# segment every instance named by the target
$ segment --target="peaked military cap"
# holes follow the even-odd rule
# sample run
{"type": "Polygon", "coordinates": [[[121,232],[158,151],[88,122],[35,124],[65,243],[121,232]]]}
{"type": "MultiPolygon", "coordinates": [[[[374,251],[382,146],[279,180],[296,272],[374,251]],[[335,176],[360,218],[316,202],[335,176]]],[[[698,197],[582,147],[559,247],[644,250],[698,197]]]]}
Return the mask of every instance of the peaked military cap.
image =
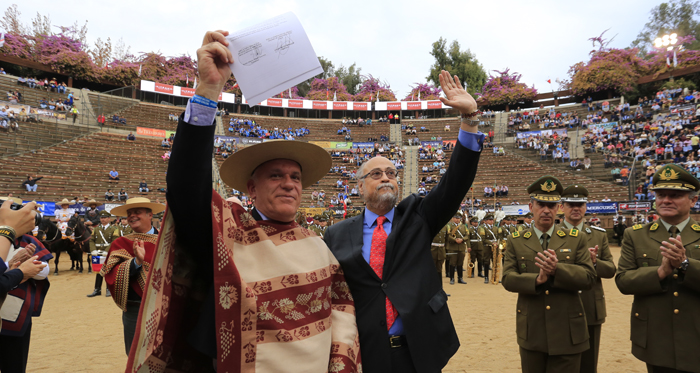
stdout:
{"type": "Polygon", "coordinates": [[[566,188],[563,192],[561,196],[561,201],[564,202],[583,202],[583,203],[587,202],[587,198],[589,194],[587,189],[585,187],[578,185],[573,185],[566,188]]]}
{"type": "Polygon", "coordinates": [[[687,171],[681,167],[675,164],[667,164],[658,170],[654,175],[652,179],[652,190],[660,190],[665,189],[687,191],[696,192],[700,190],[700,181],[687,171]]]}
{"type": "Polygon", "coordinates": [[[490,213],[489,213],[484,216],[483,220],[492,220],[494,219],[494,215],[490,213]]]}
{"type": "Polygon", "coordinates": [[[471,223],[472,222],[478,222],[478,218],[474,216],[469,219],[471,223]]]}
{"type": "Polygon", "coordinates": [[[324,215],[323,215],[318,218],[319,222],[326,222],[327,220],[326,216],[324,215]]]}
{"type": "Polygon", "coordinates": [[[546,175],[536,181],[527,188],[527,191],[532,199],[544,202],[560,202],[563,189],[561,182],[555,176],[546,175]]]}
{"type": "Polygon", "coordinates": [[[112,215],[108,212],[105,210],[101,210],[98,215],[99,215],[100,218],[105,217],[111,217],[112,215]]]}
{"type": "Polygon", "coordinates": [[[525,214],[524,217],[525,218],[533,218],[533,216],[532,212],[529,212],[525,214]]]}

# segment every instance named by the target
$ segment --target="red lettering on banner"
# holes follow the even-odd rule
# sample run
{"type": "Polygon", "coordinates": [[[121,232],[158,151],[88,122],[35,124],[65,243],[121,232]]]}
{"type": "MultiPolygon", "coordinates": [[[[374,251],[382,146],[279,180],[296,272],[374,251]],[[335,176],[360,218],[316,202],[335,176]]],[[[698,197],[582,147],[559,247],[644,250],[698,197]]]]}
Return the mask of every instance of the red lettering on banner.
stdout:
{"type": "Polygon", "coordinates": [[[333,110],[347,110],[347,102],[333,102],[333,110]]]}
{"type": "Polygon", "coordinates": [[[292,108],[303,108],[303,100],[290,100],[292,99],[288,100],[288,106],[292,108]]]}
{"type": "Polygon", "coordinates": [[[192,97],[193,97],[195,93],[195,89],[191,88],[180,87],[181,95],[181,96],[192,97]]]}
{"type": "Polygon", "coordinates": [[[270,106],[281,107],[282,105],[282,99],[274,98],[271,98],[267,99],[267,105],[270,106]]]}
{"type": "Polygon", "coordinates": [[[407,109],[410,110],[420,110],[421,108],[421,102],[407,102],[407,109]]]}
{"type": "Polygon", "coordinates": [[[440,101],[428,101],[428,109],[442,109],[442,102],[440,101]]]}
{"type": "Polygon", "coordinates": [[[368,110],[368,103],[353,103],[353,110],[361,110],[365,111],[368,110]]]}
{"type": "Polygon", "coordinates": [[[327,101],[313,101],[313,109],[320,109],[327,110],[328,108],[327,101]]]}
{"type": "Polygon", "coordinates": [[[401,110],[401,103],[399,102],[392,102],[394,103],[389,102],[388,104],[387,102],[387,110],[401,110]]]}
{"type": "Polygon", "coordinates": [[[169,94],[173,94],[174,87],[172,86],[174,85],[170,85],[158,83],[156,81],[155,86],[155,92],[165,93],[169,94]]]}
{"type": "Polygon", "coordinates": [[[165,130],[153,129],[151,128],[137,127],[137,135],[148,136],[165,138],[166,137],[166,132],[165,130]]]}

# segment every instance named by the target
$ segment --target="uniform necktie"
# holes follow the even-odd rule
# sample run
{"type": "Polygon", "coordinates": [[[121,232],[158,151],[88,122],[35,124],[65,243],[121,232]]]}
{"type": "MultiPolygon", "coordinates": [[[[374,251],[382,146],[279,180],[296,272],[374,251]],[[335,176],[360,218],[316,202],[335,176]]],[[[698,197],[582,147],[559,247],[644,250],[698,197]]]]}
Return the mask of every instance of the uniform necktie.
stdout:
{"type": "Polygon", "coordinates": [[[678,232],[678,230],[676,226],[671,226],[669,229],[670,236],[671,238],[675,238],[677,236],[678,232]]]}
{"type": "Polygon", "coordinates": [[[548,242],[549,236],[547,233],[543,233],[542,236],[542,246],[545,251],[548,249],[548,242]]]}
{"type": "MultiPolygon", "coordinates": [[[[377,225],[374,230],[372,238],[370,256],[370,266],[381,280],[383,276],[383,266],[385,261],[385,257],[387,234],[383,227],[383,223],[388,220],[385,216],[379,216],[376,221],[377,225]]],[[[387,330],[389,330],[398,316],[398,312],[396,311],[388,297],[385,297],[387,330]]]]}

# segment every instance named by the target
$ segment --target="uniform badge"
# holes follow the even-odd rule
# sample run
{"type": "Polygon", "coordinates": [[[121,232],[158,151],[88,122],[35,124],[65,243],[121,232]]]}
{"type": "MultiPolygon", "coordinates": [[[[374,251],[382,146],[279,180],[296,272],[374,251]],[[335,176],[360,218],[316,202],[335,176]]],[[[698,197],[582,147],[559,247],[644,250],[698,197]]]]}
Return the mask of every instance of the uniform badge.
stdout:
{"type": "Polygon", "coordinates": [[[563,253],[570,253],[571,251],[571,249],[560,249],[559,251],[563,253]]]}
{"type": "Polygon", "coordinates": [[[577,229],[573,228],[572,228],[570,232],[570,236],[577,237],[579,232],[577,229]]]}
{"type": "Polygon", "coordinates": [[[520,233],[516,231],[517,232],[512,233],[512,237],[514,238],[518,238],[520,235],[520,233]]]}
{"type": "Polygon", "coordinates": [[[554,181],[548,179],[545,183],[541,184],[541,190],[548,193],[553,191],[557,189],[556,188],[557,184],[553,182],[554,181]]]}
{"type": "Polygon", "coordinates": [[[526,270],[527,268],[527,267],[526,263],[521,263],[521,268],[522,270],[526,270]]]}
{"type": "Polygon", "coordinates": [[[680,175],[679,173],[674,170],[669,166],[668,166],[660,173],[659,178],[660,180],[665,181],[674,180],[679,179],[680,175]]]}
{"type": "Polygon", "coordinates": [[[648,267],[649,266],[648,262],[643,262],[642,265],[642,267],[648,267]]]}
{"type": "Polygon", "coordinates": [[[696,224],[693,224],[691,227],[694,231],[699,232],[700,230],[700,225],[696,224]]]}
{"type": "Polygon", "coordinates": [[[638,230],[642,228],[643,226],[640,224],[635,225],[633,226],[633,230],[638,230]]]}
{"type": "Polygon", "coordinates": [[[566,235],[563,231],[559,230],[558,229],[557,234],[558,236],[562,237],[566,236],[566,235]]]}
{"type": "Polygon", "coordinates": [[[590,228],[586,227],[588,228],[585,229],[586,233],[590,234],[591,232],[590,228]]]}
{"type": "Polygon", "coordinates": [[[659,225],[659,224],[655,222],[655,223],[652,224],[650,228],[650,231],[654,231],[658,229],[659,225]]]}
{"type": "Polygon", "coordinates": [[[529,239],[531,237],[532,233],[529,231],[524,234],[524,238],[529,239]]]}

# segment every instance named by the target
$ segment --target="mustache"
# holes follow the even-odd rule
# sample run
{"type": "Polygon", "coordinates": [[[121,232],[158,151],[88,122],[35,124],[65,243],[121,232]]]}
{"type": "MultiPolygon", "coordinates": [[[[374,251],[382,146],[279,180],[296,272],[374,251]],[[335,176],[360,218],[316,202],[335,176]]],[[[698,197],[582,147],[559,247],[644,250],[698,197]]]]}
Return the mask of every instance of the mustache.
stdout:
{"type": "Polygon", "coordinates": [[[390,188],[391,190],[395,190],[395,186],[389,183],[384,183],[382,184],[381,184],[376,187],[376,191],[378,191],[383,188],[390,188]]]}

